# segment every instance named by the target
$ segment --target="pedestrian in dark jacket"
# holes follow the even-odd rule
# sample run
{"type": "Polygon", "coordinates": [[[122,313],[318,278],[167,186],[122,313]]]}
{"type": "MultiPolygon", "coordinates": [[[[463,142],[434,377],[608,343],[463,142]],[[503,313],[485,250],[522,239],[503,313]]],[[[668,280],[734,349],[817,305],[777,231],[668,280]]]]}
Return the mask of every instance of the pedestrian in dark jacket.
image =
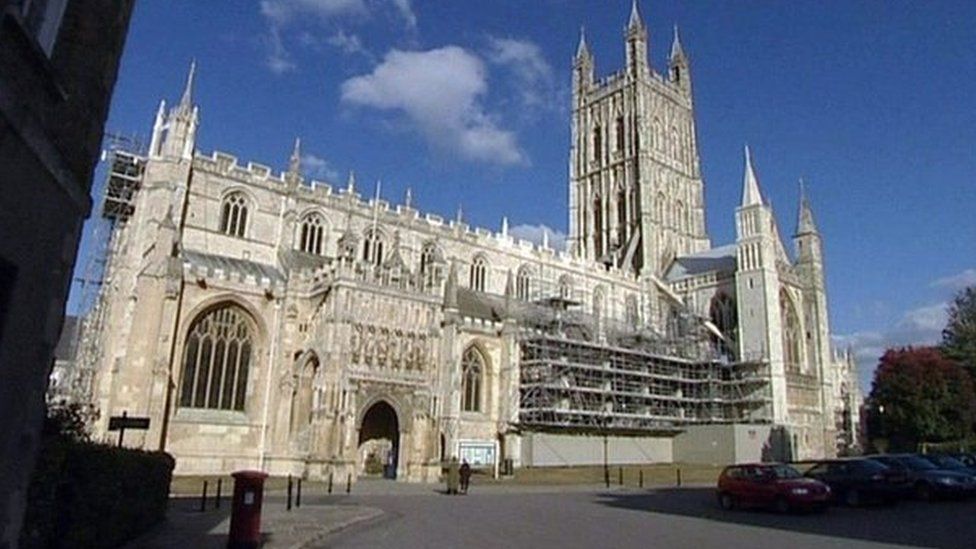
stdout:
{"type": "Polygon", "coordinates": [[[447,494],[449,495],[458,494],[459,480],[460,479],[459,472],[459,466],[457,457],[452,457],[448,465],[447,484],[447,494]]]}
{"type": "Polygon", "coordinates": [[[465,459],[461,465],[459,471],[460,481],[460,485],[462,493],[467,494],[469,489],[470,479],[472,473],[471,468],[467,461],[465,459]]]}

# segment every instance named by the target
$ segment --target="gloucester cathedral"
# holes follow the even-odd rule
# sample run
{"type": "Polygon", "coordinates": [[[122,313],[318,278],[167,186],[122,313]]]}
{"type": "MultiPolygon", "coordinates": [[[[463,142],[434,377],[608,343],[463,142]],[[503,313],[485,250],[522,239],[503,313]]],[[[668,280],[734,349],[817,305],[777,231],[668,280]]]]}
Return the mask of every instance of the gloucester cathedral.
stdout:
{"type": "Polygon", "coordinates": [[[734,242],[715,246],[707,232],[689,59],[675,32],[666,71],[658,72],[648,62],[648,32],[635,3],[624,31],[625,68],[598,78],[593,57],[582,36],[573,62],[567,250],[514,238],[504,221],[497,232],[416,210],[407,196],[400,205],[362,194],[352,174],[345,183],[308,180],[301,171],[299,142],[284,172],[219,151],[199,152],[195,143],[199,120],[191,72],[181,99],[170,108],[160,103],[148,151],[113,153],[103,213],[113,225],[103,291],[88,319],[81,359],[95,371],[91,397],[99,412],[95,436],[107,440],[110,416],[150,417],[149,430],[126,432],[125,445],[167,451],[176,458],[176,474],[213,474],[248,468],[318,478],[379,474],[410,481],[435,481],[443,460],[455,456],[498,473],[518,467],[599,463],[606,443],[611,463],[708,462],[805,459],[847,453],[856,442],[859,394],[852,358],[832,349],[821,237],[809,201],[801,194],[792,241],[785,242],[747,150],[734,242]]]}

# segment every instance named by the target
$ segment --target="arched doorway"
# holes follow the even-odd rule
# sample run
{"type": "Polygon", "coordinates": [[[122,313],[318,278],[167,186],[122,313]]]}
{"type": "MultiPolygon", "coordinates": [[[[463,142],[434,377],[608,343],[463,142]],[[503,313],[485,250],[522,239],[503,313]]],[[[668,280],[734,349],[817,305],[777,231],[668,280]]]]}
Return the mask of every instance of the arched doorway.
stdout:
{"type": "Polygon", "coordinates": [[[384,478],[395,479],[398,465],[399,443],[399,424],[396,412],[391,405],[384,401],[378,401],[369,407],[363,417],[359,432],[358,450],[359,466],[359,474],[370,476],[380,476],[384,478]]]}

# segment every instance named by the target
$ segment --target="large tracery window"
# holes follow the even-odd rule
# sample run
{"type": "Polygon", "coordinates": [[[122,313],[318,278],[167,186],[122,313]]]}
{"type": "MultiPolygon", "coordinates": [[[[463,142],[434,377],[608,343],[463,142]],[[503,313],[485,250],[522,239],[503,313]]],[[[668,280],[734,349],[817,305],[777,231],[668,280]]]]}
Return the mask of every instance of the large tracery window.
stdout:
{"type": "Polygon", "coordinates": [[[709,316],[711,321],[725,337],[724,341],[716,339],[715,343],[720,355],[724,356],[730,359],[734,359],[737,347],[736,343],[737,339],[737,314],[735,301],[725,293],[719,293],[712,299],[710,307],[709,316]]]}
{"type": "Polygon", "coordinates": [[[516,298],[522,301],[529,301],[531,296],[530,294],[531,290],[531,274],[528,266],[524,266],[519,269],[516,278],[516,298]]]}
{"type": "Polygon", "coordinates": [[[220,232],[233,236],[242,237],[245,235],[248,215],[248,205],[246,197],[241,192],[235,192],[226,196],[223,201],[221,210],[220,227],[220,232]]]}
{"type": "Polygon", "coordinates": [[[363,257],[364,261],[373,265],[378,266],[382,264],[384,257],[384,244],[382,236],[378,231],[371,229],[366,234],[363,250],[363,257]]]}
{"type": "Polygon", "coordinates": [[[253,331],[250,323],[241,309],[233,305],[224,305],[210,311],[196,320],[190,329],[185,346],[183,362],[183,370],[179,403],[180,407],[243,411],[251,356],[253,349],[253,331]]]}
{"type": "Polygon", "coordinates": [[[486,365],[485,360],[481,352],[476,348],[472,346],[465,351],[462,358],[462,411],[469,412],[480,412],[482,409],[482,394],[483,376],[486,370],[486,365]]]}
{"type": "Polygon", "coordinates": [[[300,228],[299,249],[304,252],[317,255],[322,255],[324,248],[325,221],[322,215],[317,213],[313,213],[308,215],[302,220],[300,228]]]}
{"type": "Polygon", "coordinates": [[[479,256],[475,258],[471,265],[470,276],[470,288],[476,291],[482,292],[486,291],[488,274],[488,264],[484,257],[479,256]]]}
{"type": "Polygon", "coordinates": [[[790,371],[799,371],[801,362],[801,350],[800,345],[802,340],[799,320],[791,299],[785,290],[781,290],[780,295],[781,314],[782,324],[782,339],[784,363],[785,368],[790,371]]]}

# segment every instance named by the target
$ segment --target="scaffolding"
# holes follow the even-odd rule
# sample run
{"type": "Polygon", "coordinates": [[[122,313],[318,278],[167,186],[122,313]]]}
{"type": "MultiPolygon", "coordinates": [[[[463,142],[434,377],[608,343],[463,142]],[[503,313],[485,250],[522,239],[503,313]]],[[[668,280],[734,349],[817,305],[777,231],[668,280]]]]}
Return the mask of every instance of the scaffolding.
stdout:
{"type": "Polygon", "coordinates": [[[102,158],[107,170],[101,199],[97,204],[99,211],[95,218],[91,238],[91,246],[82,278],[78,279],[80,292],[79,311],[82,315],[80,327],[77,331],[76,355],[71,384],[72,401],[94,405],[94,385],[95,371],[102,358],[103,351],[101,338],[107,313],[105,286],[111,282],[113,267],[112,262],[118,251],[120,236],[135,209],[136,196],[141,184],[145,165],[144,148],[139,138],[108,133],[106,137],[106,146],[102,158]]]}
{"type": "Polygon", "coordinates": [[[733,361],[717,352],[718,346],[700,320],[684,312],[677,325],[678,333],[661,334],[645,326],[630,326],[603,320],[572,309],[572,301],[550,299],[536,304],[533,314],[523,320],[520,338],[520,424],[526,430],[592,431],[643,434],[678,432],[683,425],[743,422],[768,422],[771,399],[768,363],[762,359],[733,361]]]}

